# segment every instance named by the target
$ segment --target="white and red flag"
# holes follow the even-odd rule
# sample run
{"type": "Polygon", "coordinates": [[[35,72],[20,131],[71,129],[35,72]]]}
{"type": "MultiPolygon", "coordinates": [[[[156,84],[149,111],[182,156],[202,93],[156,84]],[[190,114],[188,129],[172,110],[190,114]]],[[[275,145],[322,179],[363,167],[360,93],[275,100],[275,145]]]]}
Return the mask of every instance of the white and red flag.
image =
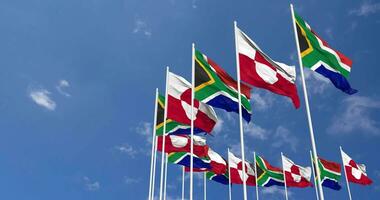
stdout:
{"type": "Polygon", "coordinates": [[[366,172],[366,168],[364,164],[358,164],[353,160],[342,150],[341,149],[341,153],[344,167],[345,167],[346,176],[349,182],[351,182],[363,185],[368,185],[372,184],[372,180],[367,176],[366,172]]]}
{"type": "MultiPolygon", "coordinates": [[[[229,158],[228,162],[230,171],[230,177],[231,183],[238,184],[243,184],[243,171],[242,167],[243,165],[243,161],[239,158],[238,158],[233,154],[230,151],[228,157],[229,158]]],[[[245,168],[246,174],[245,176],[246,184],[251,186],[255,186],[256,184],[255,173],[253,164],[248,163],[250,162],[245,161],[245,168]]]]}
{"type": "MultiPolygon", "coordinates": [[[[166,153],[179,152],[190,152],[191,150],[191,140],[189,136],[185,135],[167,135],[165,138],[165,151],[166,153]]],[[[204,138],[199,136],[193,136],[194,151],[194,155],[201,157],[207,156],[209,148],[204,138]]],[[[158,136],[158,140],[157,147],[158,151],[162,151],[162,143],[163,136],[158,136]]]]}
{"type": "MultiPolygon", "coordinates": [[[[169,71],[168,80],[168,109],[167,114],[168,118],[178,122],[190,125],[191,123],[191,84],[186,80],[182,77],[170,72],[169,71]]],[[[212,131],[217,121],[217,117],[213,108],[197,100],[194,100],[194,126],[208,133],[212,131]]]]}
{"type": "MultiPolygon", "coordinates": [[[[227,164],[225,160],[217,153],[210,148],[208,148],[208,153],[205,159],[209,160],[210,165],[211,167],[210,169],[206,168],[196,168],[195,167],[194,172],[203,172],[210,171],[218,175],[225,174],[227,171],[227,164]]],[[[186,169],[185,167],[185,171],[189,172],[190,170],[191,169],[187,167],[186,169]]]]}
{"type": "Polygon", "coordinates": [[[303,167],[294,163],[293,161],[288,158],[284,156],[282,156],[282,162],[283,168],[285,175],[286,183],[287,187],[307,187],[312,185],[310,181],[312,172],[310,167],[303,167]]]}
{"type": "Polygon", "coordinates": [[[240,30],[241,29],[236,28],[237,51],[239,55],[240,73],[241,80],[253,86],[266,89],[274,93],[285,96],[289,97],[292,101],[295,107],[299,109],[300,102],[295,82],[296,78],[296,72],[294,66],[289,66],[285,64],[278,62],[274,61],[261,50],[245,33],[240,30]]]}

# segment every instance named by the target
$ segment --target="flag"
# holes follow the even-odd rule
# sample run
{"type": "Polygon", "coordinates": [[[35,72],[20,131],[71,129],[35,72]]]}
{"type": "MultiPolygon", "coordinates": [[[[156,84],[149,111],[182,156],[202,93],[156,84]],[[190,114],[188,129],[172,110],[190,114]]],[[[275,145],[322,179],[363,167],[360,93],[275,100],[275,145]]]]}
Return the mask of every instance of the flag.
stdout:
{"type": "MultiPolygon", "coordinates": [[[[183,135],[169,135],[165,137],[165,151],[166,153],[179,152],[190,152],[191,150],[191,139],[189,136],[183,135]]],[[[205,139],[199,136],[194,136],[193,138],[193,142],[194,146],[193,147],[194,155],[201,157],[207,156],[209,148],[207,144],[205,139]]],[[[158,151],[162,151],[163,136],[158,136],[158,142],[157,147],[158,151]]]]}
{"type": "Polygon", "coordinates": [[[299,109],[300,102],[295,82],[296,78],[296,72],[294,67],[279,62],[275,62],[260,49],[247,35],[237,28],[236,34],[236,38],[238,45],[238,49],[240,68],[240,74],[241,80],[253,86],[266,89],[274,93],[285,96],[289,97],[292,101],[295,107],[299,109]]]}
{"type": "MultiPolygon", "coordinates": [[[[169,72],[168,83],[168,118],[187,125],[191,124],[191,84],[184,79],[184,78],[169,72]]],[[[217,117],[213,108],[197,100],[194,100],[194,126],[208,133],[210,133],[214,127],[217,121],[217,117]]]]}
{"type": "Polygon", "coordinates": [[[320,172],[320,179],[322,183],[322,186],[327,187],[334,190],[340,190],[341,188],[339,181],[341,177],[341,168],[339,164],[334,162],[325,160],[325,159],[320,158],[318,159],[319,161],[318,165],[320,172]]]}
{"type": "Polygon", "coordinates": [[[285,174],[285,178],[287,187],[307,187],[312,185],[310,181],[312,170],[311,172],[311,167],[303,167],[299,165],[296,165],[293,161],[288,158],[284,156],[282,156],[282,161],[283,169],[285,174]]]}
{"type": "MultiPolygon", "coordinates": [[[[243,165],[243,161],[239,158],[238,158],[233,154],[230,151],[229,154],[229,158],[228,162],[229,166],[231,183],[238,184],[243,184],[243,171],[242,167],[243,165]]],[[[247,185],[254,186],[256,185],[255,176],[254,166],[246,161],[245,162],[245,181],[247,185]]]]}
{"type": "Polygon", "coordinates": [[[222,184],[227,185],[229,184],[228,173],[223,174],[219,174],[219,175],[214,173],[210,171],[208,171],[207,173],[206,171],[206,176],[209,180],[213,180],[214,181],[222,184]]]}
{"type": "MultiPolygon", "coordinates": [[[[239,113],[239,107],[238,93],[237,82],[226,72],[216,63],[201,52],[197,50],[195,52],[195,98],[211,106],[222,109],[228,112],[234,112],[239,113]]],[[[243,118],[248,122],[250,121],[251,117],[250,92],[251,89],[245,84],[241,84],[241,92],[242,114],[243,118]]]]}
{"type": "Polygon", "coordinates": [[[271,166],[266,160],[261,157],[256,155],[256,160],[257,178],[257,182],[258,186],[270,187],[271,186],[276,185],[280,186],[284,186],[284,178],[282,170],[279,168],[271,166]]]}
{"type": "MultiPolygon", "coordinates": [[[[168,155],[168,162],[175,164],[181,165],[186,167],[190,167],[190,164],[191,154],[187,152],[173,152],[168,155]]],[[[206,157],[199,157],[195,155],[193,155],[193,168],[198,168],[203,169],[201,168],[211,169],[210,160],[206,157]]]]}
{"type": "Polygon", "coordinates": [[[310,25],[305,22],[299,15],[295,13],[295,17],[296,27],[298,38],[300,53],[302,60],[303,66],[309,68],[314,71],[324,76],[329,79],[333,83],[335,87],[348,94],[353,94],[357,92],[357,90],[352,88],[351,87],[347,79],[351,70],[352,62],[350,59],[338,51],[331,48],[327,42],[322,39],[311,29],[310,25]]]}
{"type": "MultiPolygon", "coordinates": [[[[180,134],[190,134],[191,128],[189,125],[183,124],[167,118],[166,123],[166,133],[175,135],[180,134]]],[[[162,94],[158,96],[157,105],[157,116],[156,131],[156,135],[159,136],[163,134],[164,117],[165,103],[165,98],[162,94]]],[[[199,133],[203,132],[201,129],[194,127],[194,133],[199,133]]]]}
{"type": "MultiPolygon", "coordinates": [[[[210,171],[218,175],[223,174],[225,174],[227,171],[227,164],[225,160],[217,153],[210,148],[208,148],[208,151],[207,156],[204,156],[209,160],[210,166],[210,168],[198,168],[193,171],[199,172],[203,172],[210,171]]],[[[190,171],[190,169],[189,168],[185,168],[185,171],[190,171]]]]}
{"type": "Polygon", "coordinates": [[[341,153],[344,167],[345,167],[346,175],[349,182],[351,182],[363,185],[368,185],[372,184],[372,180],[367,176],[366,171],[366,166],[363,164],[358,164],[353,160],[342,150],[341,149],[341,153]]]}

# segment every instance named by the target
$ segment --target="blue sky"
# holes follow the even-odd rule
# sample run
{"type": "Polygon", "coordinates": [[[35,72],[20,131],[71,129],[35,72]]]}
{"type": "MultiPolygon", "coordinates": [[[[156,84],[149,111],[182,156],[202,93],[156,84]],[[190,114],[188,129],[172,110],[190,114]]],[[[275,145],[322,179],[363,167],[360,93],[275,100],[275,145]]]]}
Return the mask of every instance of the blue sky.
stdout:
{"type": "MultiPolygon", "coordinates": [[[[195,42],[197,48],[210,57],[232,75],[236,76],[233,31],[233,19],[272,58],[298,67],[288,1],[227,1],[205,0],[113,0],[72,0],[58,1],[30,0],[0,0],[0,7],[0,175],[0,198],[21,200],[68,199],[74,200],[123,199],[145,199],[148,191],[150,151],[149,140],[153,120],[154,92],[157,86],[163,93],[165,66],[171,66],[172,71],[189,79],[191,70],[191,43],[195,42]]],[[[377,155],[380,136],[380,109],[378,56],[380,13],[380,1],[324,1],[309,0],[293,2],[298,13],[333,47],[341,51],[354,61],[349,81],[360,92],[350,97],[339,91],[323,78],[305,70],[319,156],[340,163],[339,144],[356,160],[367,164],[368,174],[375,182],[370,188],[351,184],[353,199],[374,199],[380,195],[380,162],[377,155]]],[[[274,165],[280,166],[280,151],[301,165],[309,165],[310,142],[300,82],[298,78],[299,93],[301,100],[301,109],[295,110],[286,98],[258,89],[253,89],[253,124],[245,125],[246,155],[250,160],[254,151],[263,156],[274,165]]],[[[209,145],[222,155],[227,156],[227,146],[239,155],[238,119],[236,114],[217,110],[220,121],[213,137],[208,137],[209,145]]],[[[178,166],[169,165],[168,196],[172,199],[180,198],[180,170],[178,166]]],[[[212,199],[227,199],[227,187],[208,181],[208,197],[212,199]]],[[[290,199],[313,199],[314,188],[302,189],[290,189],[290,199]]],[[[282,189],[274,187],[259,192],[263,199],[284,199],[282,189]]],[[[338,192],[325,189],[325,196],[329,199],[348,199],[345,184],[342,178],[343,189],[338,192]]],[[[197,175],[195,186],[195,195],[199,200],[203,195],[201,181],[197,175]]],[[[233,199],[241,199],[242,186],[233,186],[233,199]]],[[[249,188],[249,199],[254,199],[254,188],[249,188]]]]}

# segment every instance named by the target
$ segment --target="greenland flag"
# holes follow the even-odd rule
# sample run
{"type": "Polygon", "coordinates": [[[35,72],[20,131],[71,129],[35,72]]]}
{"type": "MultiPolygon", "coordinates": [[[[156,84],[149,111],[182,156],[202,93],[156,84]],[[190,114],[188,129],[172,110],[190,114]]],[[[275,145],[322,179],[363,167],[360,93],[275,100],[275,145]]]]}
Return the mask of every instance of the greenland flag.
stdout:
{"type": "MultiPolygon", "coordinates": [[[[242,167],[243,161],[239,158],[238,158],[233,154],[230,152],[228,152],[228,162],[230,170],[230,175],[231,183],[238,184],[243,184],[243,171],[242,167]]],[[[246,183],[247,185],[254,186],[256,185],[256,181],[255,176],[254,166],[249,163],[245,161],[245,169],[246,173],[245,177],[246,183]]]]}
{"type": "MultiPolygon", "coordinates": [[[[190,152],[191,150],[191,140],[189,136],[185,135],[167,135],[165,138],[165,151],[166,153],[179,152],[190,152]]],[[[194,154],[199,157],[203,157],[208,155],[209,146],[206,144],[206,140],[202,137],[193,135],[193,141],[194,147],[193,145],[194,154]]],[[[158,136],[158,141],[157,145],[158,151],[162,151],[162,144],[163,136],[158,136]]]]}
{"type": "MultiPolygon", "coordinates": [[[[181,123],[189,125],[191,124],[191,84],[186,80],[182,77],[170,72],[169,71],[168,80],[168,118],[181,123]]],[[[194,126],[208,133],[212,131],[217,121],[217,117],[215,112],[213,108],[197,100],[194,100],[194,126]]]]}
{"type": "Polygon", "coordinates": [[[341,153],[343,162],[345,169],[346,175],[349,182],[351,182],[364,185],[370,185],[372,182],[373,181],[369,178],[368,177],[366,173],[366,168],[364,164],[358,164],[353,160],[341,149],[341,153]]]}
{"type": "Polygon", "coordinates": [[[285,64],[274,61],[268,56],[245,34],[240,29],[236,28],[236,39],[238,44],[237,49],[239,55],[240,71],[241,80],[253,86],[266,89],[274,93],[285,96],[289,97],[292,101],[295,107],[299,109],[300,102],[295,83],[296,77],[296,72],[294,66],[289,66],[285,64]]]}
{"type": "Polygon", "coordinates": [[[282,156],[282,160],[283,168],[285,175],[286,183],[288,187],[307,187],[312,185],[310,181],[311,177],[311,168],[309,167],[304,167],[297,165],[291,160],[288,158],[284,156],[282,156]]]}

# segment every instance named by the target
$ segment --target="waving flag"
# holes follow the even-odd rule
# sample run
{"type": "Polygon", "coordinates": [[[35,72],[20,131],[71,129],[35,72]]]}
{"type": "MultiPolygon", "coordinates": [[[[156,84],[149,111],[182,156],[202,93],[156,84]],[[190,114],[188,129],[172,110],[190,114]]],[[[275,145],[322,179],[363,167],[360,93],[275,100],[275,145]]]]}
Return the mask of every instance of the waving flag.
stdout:
{"type": "MultiPolygon", "coordinates": [[[[228,162],[230,170],[230,175],[231,183],[238,184],[243,184],[243,171],[242,167],[243,165],[243,161],[239,158],[238,158],[233,154],[230,151],[229,153],[229,158],[228,162]]],[[[255,176],[254,166],[246,161],[245,162],[245,170],[246,172],[245,179],[246,177],[245,181],[247,185],[254,186],[256,185],[255,176]]]]}
{"type": "Polygon", "coordinates": [[[237,50],[239,54],[240,72],[241,80],[247,83],[256,87],[263,88],[277,94],[289,97],[292,101],[295,107],[299,109],[300,102],[295,82],[296,78],[296,72],[294,66],[289,66],[285,64],[274,61],[268,56],[245,34],[240,29],[236,28],[236,38],[238,45],[238,49],[237,50]]]}
{"type": "MultiPolygon", "coordinates": [[[[168,114],[168,118],[187,125],[191,124],[191,84],[184,79],[184,78],[169,72],[168,83],[168,114]]],[[[197,100],[194,100],[194,126],[208,133],[210,133],[214,127],[217,121],[217,117],[213,108],[197,100]]]]}
{"type": "MultiPolygon", "coordinates": [[[[204,172],[208,171],[213,172],[213,173],[218,175],[225,174],[227,171],[227,164],[225,160],[217,153],[210,148],[208,148],[208,151],[207,156],[204,156],[209,160],[210,166],[210,168],[198,168],[193,171],[200,172],[204,172]]],[[[190,171],[190,169],[189,168],[185,168],[185,171],[190,171]]]]}
{"type": "MultiPolygon", "coordinates": [[[[168,161],[171,163],[181,165],[186,167],[190,167],[191,154],[187,152],[173,152],[168,155],[168,161]]],[[[211,170],[210,160],[206,157],[199,157],[195,155],[193,157],[193,167],[196,168],[202,169],[203,168],[211,170]]]]}
{"type": "Polygon", "coordinates": [[[209,180],[213,180],[214,181],[222,184],[227,185],[229,184],[228,175],[227,171],[225,174],[219,174],[219,175],[214,173],[210,171],[208,171],[207,173],[206,171],[206,176],[209,180]]]}
{"type": "Polygon", "coordinates": [[[310,167],[304,167],[297,165],[291,160],[288,158],[284,156],[282,156],[282,163],[285,174],[285,178],[287,186],[288,187],[307,187],[312,185],[310,181],[312,172],[310,167]]]}
{"type": "Polygon", "coordinates": [[[270,187],[271,186],[276,185],[280,186],[284,186],[284,176],[282,170],[279,168],[271,166],[266,160],[261,157],[256,155],[256,160],[257,178],[257,182],[258,186],[270,187]]]}
{"type": "Polygon", "coordinates": [[[327,42],[322,39],[311,29],[310,25],[305,22],[299,15],[295,13],[295,17],[298,40],[303,66],[309,68],[314,71],[324,76],[329,79],[333,83],[335,87],[346,93],[351,95],[357,92],[357,90],[353,89],[350,85],[347,79],[351,70],[352,62],[350,59],[338,51],[331,48],[327,42]]]}
{"type": "Polygon", "coordinates": [[[372,180],[367,176],[366,172],[366,168],[364,164],[358,164],[353,160],[342,150],[341,149],[341,153],[344,167],[345,167],[346,175],[349,182],[351,182],[363,185],[368,185],[372,184],[372,180]]]}
{"type": "MultiPolygon", "coordinates": [[[[211,106],[222,109],[229,112],[239,112],[238,105],[239,105],[238,98],[238,94],[237,83],[234,79],[212,60],[205,55],[200,52],[201,51],[195,50],[195,98],[211,106]]],[[[250,121],[251,117],[250,92],[250,88],[244,84],[241,84],[241,89],[242,115],[244,119],[248,122],[250,121]]]]}
{"type": "Polygon", "coordinates": [[[326,159],[319,158],[318,166],[320,171],[320,179],[322,183],[322,186],[327,187],[334,190],[340,190],[341,188],[339,181],[341,177],[341,166],[337,163],[330,161],[324,160],[326,159]]]}
{"type": "MultiPolygon", "coordinates": [[[[189,136],[181,135],[169,135],[165,137],[165,151],[166,153],[179,152],[190,152],[191,150],[191,140],[189,136]]],[[[193,141],[194,147],[193,145],[194,155],[201,157],[208,156],[209,147],[206,144],[206,140],[203,138],[199,136],[195,136],[193,137],[193,141]]],[[[158,136],[158,145],[157,147],[159,151],[162,151],[162,144],[163,136],[158,136]]]]}
{"type": "MultiPolygon", "coordinates": [[[[189,125],[183,124],[167,118],[166,123],[166,133],[169,134],[173,134],[175,135],[180,134],[190,134],[191,128],[189,125]]],[[[164,117],[165,103],[165,97],[161,95],[159,95],[157,102],[158,106],[157,107],[157,116],[156,131],[156,135],[159,136],[163,134],[164,117]]],[[[204,132],[200,129],[195,127],[194,129],[194,133],[199,133],[204,132]]]]}

